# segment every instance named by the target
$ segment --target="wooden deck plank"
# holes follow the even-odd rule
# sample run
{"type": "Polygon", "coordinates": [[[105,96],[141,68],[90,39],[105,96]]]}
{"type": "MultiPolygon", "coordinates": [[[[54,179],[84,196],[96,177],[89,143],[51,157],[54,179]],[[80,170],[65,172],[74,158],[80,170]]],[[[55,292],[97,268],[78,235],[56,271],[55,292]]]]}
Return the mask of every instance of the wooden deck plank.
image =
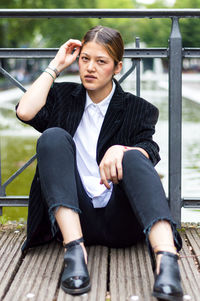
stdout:
{"type": "Polygon", "coordinates": [[[143,244],[139,244],[133,247],[124,249],[111,249],[110,279],[110,292],[112,301],[121,301],[134,299],[133,296],[138,296],[140,300],[151,301],[156,299],[151,296],[151,291],[153,283],[153,275],[150,262],[149,256],[147,253],[147,247],[143,244]]]}
{"type": "Polygon", "coordinates": [[[193,251],[196,255],[199,255],[196,257],[196,261],[197,259],[199,266],[200,264],[200,235],[197,231],[196,229],[186,229],[186,234],[193,251]]]}
{"type": "MultiPolygon", "coordinates": [[[[131,296],[138,296],[139,300],[152,301],[156,299],[151,296],[152,286],[153,288],[154,277],[152,271],[149,257],[146,246],[143,244],[139,244],[131,248],[123,249],[111,249],[110,284],[111,301],[118,301],[131,300],[131,296]]],[[[180,269],[184,294],[191,296],[193,301],[199,301],[200,289],[200,275],[192,257],[183,257],[180,261],[180,269]]],[[[192,244],[193,249],[197,252],[199,250],[196,246],[200,243],[198,242],[195,231],[187,232],[188,237],[181,233],[183,240],[183,248],[180,254],[183,256],[189,256],[191,255],[188,247],[185,241],[185,238],[189,239],[192,244]],[[191,235],[194,239],[191,240],[191,235]]]]}
{"type": "Polygon", "coordinates": [[[0,284],[1,282],[0,289],[0,299],[1,301],[3,297],[7,290],[9,285],[13,278],[22,260],[21,245],[25,238],[25,236],[24,232],[16,231],[12,233],[8,232],[6,232],[2,233],[0,241],[0,284]]]}
{"type": "Polygon", "coordinates": [[[57,301],[97,301],[95,300],[101,301],[105,301],[107,289],[107,278],[108,256],[108,248],[100,246],[95,246],[88,248],[88,269],[90,274],[92,285],[91,291],[88,293],[81,296],[76,296],[74,297],[67,294],[63,292],[63,291],[60,287],[59,291],[57,301]]]}
{"type": "MultiPolygon", "coordinates": [[[[154,279],[151,267],[150,259],[145,244],[139,244],[133,247],[124,249],[110,249],[100,246],[93,246],[88,248],[88,268],[91,276],[92,288],[90,292],[81,296],[74,297],[64,293],[60,287],[60,277],[62,272],[64,251],[61,245],[55,243],[32,249],[22,259],[21,246],[24,239],[24,233],[16,232],[6,232],[0,235],[0,301],[26,301],[30,300],[37,301],[105,301],[107,289],[110,291],[111,301],[127,301],[136,300],[132,296],[138,296],[139,300],[152,301],[158,301],[151,296],[154,279]]],[[[195,261],[191,254],[189,246],[194,254],[200,255],[200,233],[199,229],[186,229],[186,231],[181,233],[183,240],[183,248],[180,253],[181,257],[180,262],[180,268],[184,293],[191,296],[191,301],[199,301],[200,289],[200,285],[199,260],[195,261]]]]}
{"type": "Polygon", "coordinates": [[[55,300],[54,298],[58,284],[60,271],[61,271],[63,262],[63,248],[56,243],[52,243],[41,247],[30,250],[25,257],[4,299],[4,301],[9,301],[13,300],[18,301],[23,301],[31,299],[38,301],[51,301],[55,300]]]}
{"type": "Polygon", "coordinates": [[[194,301],[199,301],[200,289],[200,275],[194,262],[194,260],[191,256],[188,245],[187,246],[186,240],[188,239],[187,234],[181,233],[183,243],[183,247],[180,253],[181,258],[180,259],[180,269],[184,294],[191,296],[191,300],[194,301]]]}
{"type": "MultiPolygon", "coordinates": [[[[185,257],[186,258],[181,257],[180,260],[180,269],[182,282],[182,286],[185,294],[191,296],[191,298],[193,293],[192,293],[194,285],[193,281],[193,277],[191,268],[190,267],[190,263],[193,261],[185,257]],[[191,277],[191,281],[190,279],[191,277]]],[[[180,256],[188,256],[189,254],[187,248],[188,250],[188,248],[185,242],[183,240],[183,247],[180,253],[180,256]]]]}

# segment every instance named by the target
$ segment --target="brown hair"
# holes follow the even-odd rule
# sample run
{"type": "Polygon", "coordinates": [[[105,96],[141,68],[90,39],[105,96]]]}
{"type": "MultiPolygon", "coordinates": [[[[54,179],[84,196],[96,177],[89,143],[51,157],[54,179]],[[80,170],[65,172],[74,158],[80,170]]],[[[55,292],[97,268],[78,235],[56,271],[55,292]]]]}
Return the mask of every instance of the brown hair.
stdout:
{"type": "Polygon", "coordinates": [[[120,33],[116,30],[108,27],[100,26],[96,26],[92,28],[85,34],[85,35],[82,40],[82,45],[83,45],[89,42],[93,41],[103,46],[107,51],[109,55],[113,58],[115,64],[116,66],[118,62],[122,60],[123,55],[124,51],[124,44],[120,33]]]}

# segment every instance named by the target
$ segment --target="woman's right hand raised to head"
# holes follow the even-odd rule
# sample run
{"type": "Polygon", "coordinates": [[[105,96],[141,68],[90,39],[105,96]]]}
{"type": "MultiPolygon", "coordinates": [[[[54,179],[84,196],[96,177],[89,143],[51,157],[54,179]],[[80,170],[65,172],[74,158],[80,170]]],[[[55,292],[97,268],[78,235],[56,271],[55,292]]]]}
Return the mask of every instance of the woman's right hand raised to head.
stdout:
{"type": "Polygon", "coordinates": [[[80,49],[82,45],[81,41],[73,39],[70,39],[60,47],[54,59],[50,62],[50,66],[51,66],[57,69],[59,73],[65,69],[73,63],[76,59],[80,51],[80,49]]]}
{"type": "Polygon", "coordinates": [[[52,72],[51,68],[55,68],[56,68],[59,73],[72,64],[76,59],[80,51],[81,46],[81,42],[78,40],[74,40],[70,39],[64,44],[60,48],[54,59],[50,62],[50,69],[45,70],[33,84],[29,88],[23,96],[20,101],[17,110],[17,114],[22,120],[26,121],[30,120],[35,117],[35,116],[45,104],[48,94],[53,82],[56,77],[56,74],[54,70],[52,72]]]}

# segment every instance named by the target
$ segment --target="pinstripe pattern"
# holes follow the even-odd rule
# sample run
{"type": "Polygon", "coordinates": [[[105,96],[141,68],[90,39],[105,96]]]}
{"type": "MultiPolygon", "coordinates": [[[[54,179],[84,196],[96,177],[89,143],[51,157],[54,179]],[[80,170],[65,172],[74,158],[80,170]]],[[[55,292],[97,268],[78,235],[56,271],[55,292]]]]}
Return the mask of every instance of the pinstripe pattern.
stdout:
{"type": "MultiPolygon", "coordinates": [[[[97,162],[99,164],[106,151],[110,146],[118,144],[124,145],[141,147],[147,151],[154,166],[159,160],[159,150],[158,146],[152,139],[155,129],[155,125],[158,118],[158,109],[147,101],[132,94],[123,91],[119,84],[115,80],[116,84],[116,89],[109,106],[100,132],[97,147],[97,162]]],[[[48,96],[46,104],[31,121],[25,122],[41,132],[50,127],[60,127],[66,130],[73,136],[78,126],[83,114],[86,98],[86,93],[85,89],[82,85],[74,83],[55,83],[48,96]]],[[[50,227],[44,201],[42,201],[42,197],[39,179],[37,170],[32,184],[29,202],[28,229],[28,237],[23,249],[48,240],[51,238],[50,227]]]]}

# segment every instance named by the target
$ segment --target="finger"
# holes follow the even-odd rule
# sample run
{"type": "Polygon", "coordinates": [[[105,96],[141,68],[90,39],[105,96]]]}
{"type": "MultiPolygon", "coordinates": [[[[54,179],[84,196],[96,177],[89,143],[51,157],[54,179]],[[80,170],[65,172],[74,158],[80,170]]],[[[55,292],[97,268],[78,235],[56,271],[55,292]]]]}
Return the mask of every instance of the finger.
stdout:
{"type": "Polygon", "coordinates": [[[107,180],[106,179],[101,181],[103,182],[103,183],[107,189],[110,189],[111,188],[107,180]]]}
{"type": "Polygon", "coordinates": [[[67,48],[65,48],[66,53],[67,55],[71,55],[73,58],[76,58],[78,55],[80,51],[81,46],[80,48],[80,46],[71,45],[67,48]]]}
{"type": "Polygon", "coordinates": [[[80,47],[76,47],[78,48],[75,48],[73,53],[72,54],[72,55],[75,59],[78,55],[80,51],[80,47]]]}
{"type": "Polygon", "coordinates": [[[103,183],[107,189],[110,189],[110,186],[108,182],[108,179],[105,175],[105,173],[101,178],[102,185],[103,183]]]}
{"type": "Polygon", "coordinates": [[[122,180],[123,176],[123,172],[122,163],[121,161],[119,162],[117,162],[117,167],[116,165],[118,178],[119,181],[122,180]]]}
{"type": "Polygon", "coordinates": [[[69,39],[68,42],[71,43],[82,45],[82,42],[80,40],[76,39],[69,39]]]}
{"type": "Polygon", "coordinates": [[[100,167],[100,175],[101,177],[100,184],[104,184],[107,189],[110,189],[110,186],[108,182],[105,174],[104,169],[103,167],[100,167]]]}
{"type": "Polygon", "coordinates": [[[105,175],[106,180],[111,180],[111,164],[104,164],[103,170],[105,175]]]}
{"type": "Polygon", "coordinates": [[[116,166],[117,165],[113,164],[110,166],[110,171],[111,179],[110,177],[111,181],[115,184],[118,184],[118,178],[116,166]]]}
{"type": "Polygon", "coordinates": [[[77,47],[81,47],[73,44],[71,44],[67,46],[66,45],[65,50],[66,52],[71,54],[76,48],[77,47]]]}
{"type": "Polygon", "coordinates": [[[65,48],[73,46],[71,47],[77,47],[75,46],[79,47],[83,46],[82,45],[81,41],[72,39],[68,40],[67,42],[62,45],[62,46],[66,47],[65,48]]]}

